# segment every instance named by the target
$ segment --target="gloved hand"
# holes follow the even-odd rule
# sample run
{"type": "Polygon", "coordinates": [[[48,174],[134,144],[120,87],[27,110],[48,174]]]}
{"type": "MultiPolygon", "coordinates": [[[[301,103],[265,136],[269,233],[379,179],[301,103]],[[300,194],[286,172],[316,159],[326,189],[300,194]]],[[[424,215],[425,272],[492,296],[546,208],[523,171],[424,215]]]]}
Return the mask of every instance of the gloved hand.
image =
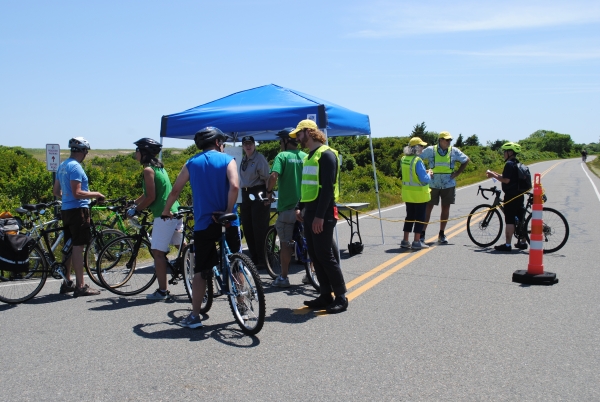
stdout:
{"type": "Polygon", "coordinates": [[[137,208],[133,207],[127,210],[127,216],[129,217],[133,217],[140,214],[139,213],[136,209],[137,208]]]}

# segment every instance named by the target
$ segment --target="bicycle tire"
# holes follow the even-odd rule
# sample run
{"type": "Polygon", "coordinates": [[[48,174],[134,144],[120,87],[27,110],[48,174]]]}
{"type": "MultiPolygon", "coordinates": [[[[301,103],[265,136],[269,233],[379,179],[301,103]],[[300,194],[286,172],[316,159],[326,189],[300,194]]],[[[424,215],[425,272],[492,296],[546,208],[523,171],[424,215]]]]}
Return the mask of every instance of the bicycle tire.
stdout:
{"type": "Polygon", "coordinates": [[[279,238],[276,230],[274,225],[271,225],[268,230],[265,239],[265,262],[267,273],[272,277],[270,278],[275,279],[281,274],[281,270],[280,253],[279,255],[280,247],[279,238]]]}
{"type": "Polygon", "coordinates": [[[22,272],[17,272],[7,271],[0,269],[0,301],[9,304],[16,304],[24,302],[33,298],[40,292],[46,281],[48,273],[47,264],[43,251],[37,243],[32,248],[29,254],[29,263],[26,271],[22,272]]]}
{"type": "Polygon", "coordinates": [[[250,258],[240,253],[236,253],[229,256],[230,266],[230,271],[227,278],[229,286],[229,303],[235,320],[238,324],[243,332],[249,335],[256,335],[263,327],[266,313],[265,296],[261,281],[259,275],[250,258]]]}
{"type": "MultiPolygon", "coordinates": [[[[183,255],[183,276],[185,289],[190,301],[192,300],[193,290],[192,286],[193,282],[195,263],[195,255],[193,245],[192,243],[185,248],[183,255]]],[[[214,293],[213,280],[206,280],[206,289],[204,298],[201,306],[200,313],[205,314],[212,308],[214,293]]]]}
{"type": "Polygon", "coordinates": [[[102,229],[97,235],[93,237],[85,248],[84,257],[84,267],[88,276],[96,285],[101,287],[103,286],[97,274],[97,265],[98,257],[104,246],[114,239],[125,236],[124,232],[114,229],[102,229]]]}
{"type": "Polygon", "coordinates": [[[97,270],[97,275],[105,288],[115,294],[126,296],[136,295],[148,289],[153,284],[156,279],[156,275],[150,243],[146,239],[139,240],[138,236],[124,236],[110,241],[103,249],[98,257],[97,270]]]}
{"type": "Polygon", "coordinates": [[[501,236],[504,223],[498,209],[491,209],[493,206],[485,204],[477,206],[471,211],[467,220],[467,232],[469,237],[473,243],[480,247],[488,247],[496,243],[501,236]],[[490,210],[485,216],[482,211],[490,209],[490,210]],[[483,217],[479,215],[484,215],[483,217]]]}
{"type": "MultiPolygon", "coordinates": [[[[568,239],[570,231],[568,223],[565,217],[558,211],[552,208],[543,207],[543,253],[545,254],[557,251],[565,245],[568,239]]],[[[525,227],[527,227],[526,240],[530,244],[531,222],[532,215],[530,214],[527,218],[525,227]]]]}

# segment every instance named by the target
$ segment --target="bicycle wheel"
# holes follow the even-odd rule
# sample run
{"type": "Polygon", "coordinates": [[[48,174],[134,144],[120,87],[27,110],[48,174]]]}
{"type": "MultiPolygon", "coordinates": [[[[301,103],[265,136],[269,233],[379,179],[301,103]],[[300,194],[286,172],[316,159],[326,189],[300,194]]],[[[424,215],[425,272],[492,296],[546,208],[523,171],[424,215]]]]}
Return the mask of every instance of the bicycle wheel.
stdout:
{"type": "Polygon", "coordinates": [[[22,272],[18,272],[6,271],[0,268],[0,301],[11,304],[21,303],[30,299],[39,293],[45,283],[48,273],[47,264],[43,252],[36,243],[29,254],[29,262],[22,272]]]}
{"type": "MultiPolygon", "coordinates": [[[[314,264],[310,259],[307,252],[305,256],[303,256],[303,260],[308,262],[304,262],[305,272],[310,284],[314,287],[317,292],[320,292],[320,285],[316,273],[314,269],[314,264]]],[[[340,263],[339,250],[335,238],[332,238],[332,250],[338,264],[340,263]]]]}
{"type": "Polygon", "coordinates": [[[489,247],[498,241],[502,234],[503,226],[503,221],[498,209],[493,209],[491,205],[482,204],[476,207],[471,211],[467,220],[467,232],[469,237],[477,246],[484,247],[489,247]],[[492,209],[488,213],[484,213],[487,209],[492,209]]]}
{"type": "Polygon", "coordinates": [[[84,256],[84,267],[90,279],[98,286],[103,286],[97,275],[97,265],[98,257],[103,248],[111,241],[117,238],[125,236],[124,232],[114,229],[104,229],[91,239],[85,249],[84,256]]]}
{"type": "Polygon", "coordinates": [[[240,253],[229,255],[230,265],[230,271],[227,278],[229,286],[229,300],[231,309],[235,319],[244,333],[251,335],[257,334],[262,328],[264,323],[266,311],[265,302],[265,296],[260,278],[250,258],[240,253]]]}
{"type": "MultiPolygon", "coordinates": [[[[567,242],[569,235],[569,226],[567,220],[561,213],[554,209],[543,207],[543,253],[552,253],[562,248],[567,242]]],[[[526,224],[527,229],[526,238],[527,242],[530,243],[531,227],[531,220],[532,216],[531,214],[527,217],[526,224]]]]}
{"type": "MultiPolygon", "coordinates": [[[[184,249],[183,268],[184,287],[191,302],[192,299],[192,283],[194,275],[195,261],[195,256],[193,244],[190,244],[184,249]]],[[[214,293],[213,280],[206,280],[206,285],[205,296],[204,296],[200,311],[203,315],[211,309],[213,301],[214,293]]]]}
{"type": "Polygon", "coordinates": [[[150,243],[144,239],[140,241],[137,236],[125,236],[110,241],[103,249],[98,257],[97,270],[97,274],[103,286],[115,294],[127,296],[138,294],[146,290],[154,283],[156,276],[153,257],[151,252],[150,243]]]}
{"type": "Polygon", "coordinates": [[[267,232],[265,240],[265,256],[266,268],[269,275],[275,280],[281,273],[280,252],[280,240],[277,234],[276,230],[274,226],[270,226],[267,232]]]}

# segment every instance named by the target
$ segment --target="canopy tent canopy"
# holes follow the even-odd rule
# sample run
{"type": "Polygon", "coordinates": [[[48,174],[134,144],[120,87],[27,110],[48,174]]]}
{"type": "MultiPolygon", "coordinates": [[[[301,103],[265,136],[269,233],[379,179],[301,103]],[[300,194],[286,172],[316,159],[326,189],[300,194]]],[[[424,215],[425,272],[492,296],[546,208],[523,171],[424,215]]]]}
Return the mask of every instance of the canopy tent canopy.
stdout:
{"type": "Polygon", "coordinates": [[[235,93],[225,97],[187,110],[162,117],[160,137],[193,139],[196,132],[202,128],[209,126],[215,126],[235,139],[245,135],[252,135],[258,141],[277,139],[276,133],[284,128],[295,127],[300,120],[310,119],[316,122],[319,128],[326,130],[328,136],[371,135],[369,117],[329,102],[304,93],[276,85],[271,84],[235,93]]]}
{"type": "MultiPolygon", "coordinates": [[[[161,144],[163,137],[172,138],[193,139],[196,132],[205,127],[212,126],[231,136],[234,142],[246,135],[251,135],[258,141],[275,140],[278,132],[283,129],[295,127],[301,120],[310,119],[316,122],[318,127],[328,136],[369,135],[375,189],[378,203],[379,217],[381,218],[379,194],[371,135],[370,124],[368,115],[361,114],[332,103],[304,93],[276,85],[271,84],[235,93],[179,113],[163,116],[161,123],[161,144]]],[[[384,243],[383,228],[380,220],[382,243],[384,243]]]]}

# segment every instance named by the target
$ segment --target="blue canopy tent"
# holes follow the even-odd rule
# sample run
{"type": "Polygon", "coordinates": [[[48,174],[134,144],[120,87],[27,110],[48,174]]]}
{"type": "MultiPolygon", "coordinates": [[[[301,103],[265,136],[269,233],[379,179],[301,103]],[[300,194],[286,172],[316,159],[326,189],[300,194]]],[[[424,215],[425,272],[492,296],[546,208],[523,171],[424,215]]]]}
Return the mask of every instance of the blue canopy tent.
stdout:
{"type": "MultiPolygon", "coordinates": [[[[329,102],[304,93],[276,85],[271,84],[235,93],[187,110],[162,117],[160,136],[170,138],[193,139],[196,132],[203,127],[214,126],[231,136],[234,142],[245,135],[253,135],[256,141],[275,140],[277,132],[286,127],[295,127],[300,120],[309,119],[314,120],[327,136],[340,136],[369,135],[376,194],[380,211],[379,194],[372,145],[369,117],[329,102]]],[[[383,231],[381,227],[383,242],[383,231]]]]}

